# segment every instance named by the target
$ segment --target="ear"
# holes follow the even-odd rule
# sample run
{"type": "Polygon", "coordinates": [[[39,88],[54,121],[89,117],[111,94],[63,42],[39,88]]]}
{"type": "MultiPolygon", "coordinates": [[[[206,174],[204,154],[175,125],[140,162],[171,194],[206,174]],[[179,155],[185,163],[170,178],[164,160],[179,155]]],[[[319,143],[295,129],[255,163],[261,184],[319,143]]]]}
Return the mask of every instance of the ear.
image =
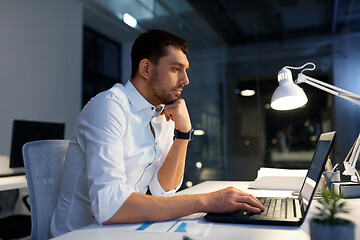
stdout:
{"type": "Polygon", "coordinates": [[[139,64],[139,72],[140,74],[143,78],[148,79],[151,77],[152,69],[153,66],[151,62],[147,59],[142,59],[139,64]]]}

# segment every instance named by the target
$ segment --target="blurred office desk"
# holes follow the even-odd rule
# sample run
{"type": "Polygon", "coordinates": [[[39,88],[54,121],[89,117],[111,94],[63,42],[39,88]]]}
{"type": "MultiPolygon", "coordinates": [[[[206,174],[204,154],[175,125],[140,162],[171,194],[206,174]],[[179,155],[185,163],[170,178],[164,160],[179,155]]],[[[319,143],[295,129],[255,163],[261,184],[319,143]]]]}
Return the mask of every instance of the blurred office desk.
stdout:
{"type": "Polygon", "coordinates": [[[4,155],[0,155],[0,191],[3,191],[15,189],[27,188],[27,184],[25,174],[21,175],[16,175],[12,176],[10,175],[15,174],[15,170],[10,168],[9,167],[9,161],[10,161],[9,157],[4,155]]]}
{"type": "MultiPolygon", "coordinates": [[[[295,240],[305,240],[310,239],[309,230],[309,220],[315,209],[314,205],[318,203],[314,200],[309,213],[301,227],[297,227],[254,225],[232,224],[226,224],[214,223],[208,234],[204,236],[194,235],[186,235],[195,240],[219,240],[223,239],[229,240],[236,239],[259,240],[257,239],[276,240],[288,239],[295,240]]],[[[55,239],[103,239],[132,239],[137,240],[145,239],[168,240],[179,240],[183,239],[183,235],[176,233],[163,233],[125,232],[126,225],[100,226],[94,224],[79,230],[74,231],[60,236],[55,239]]],[[[286,197],[291,195],[291,191],[267,190],[247,190],[248,182],[213,181],[207,181],[179,192],[177,195],[203,193],[213,191],[230,186],[233,186],[251,193],[256,196],[282,196],[286,197]]],[[[349,201],[349,206],[352,210],[350,218],[357,224],[355,239],[359,239],[360,235],[360,199],[353,199],[349,201]]]]}
{"type": "Polygon", "coordinates": [[[24,175],[18,175],[18,176],[0,177],[0,191],[25,188],[27,187],[26,176],[24,175]]]}

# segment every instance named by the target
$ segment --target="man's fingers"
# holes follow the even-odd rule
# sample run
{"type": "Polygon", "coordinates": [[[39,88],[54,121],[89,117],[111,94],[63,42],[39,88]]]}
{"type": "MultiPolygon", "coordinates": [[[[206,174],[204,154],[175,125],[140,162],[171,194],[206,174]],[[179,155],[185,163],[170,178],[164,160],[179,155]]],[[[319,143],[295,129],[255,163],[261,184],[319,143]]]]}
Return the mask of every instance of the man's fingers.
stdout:
{"type": "Polygon", "coordinates": [[[252,196],[240,196],[237,200],[236,198],[236,202],[240,204],[239,206],[244,206],[244,208],[243,209],[247,211],[256,212],[263,211],[264,209],[264,207],[259,200],[251,195],[252,196]]]}
{"type": "Polygon", "coordinates": [[[254,196],[250,194],[251,198],[259,205],[261,210],[264,210],[264,206],[263,205],[260,201],[259,199],[254,196]]]}
{"type": "Polygon", "coordinates": [[[264,207],[258,199],[254,196],[253,195],[241,190],[231,187],[226,189],[230,192],[228,192],[232,197],[232,201],[237,209],[240,209],[257,213],[261,211],[264,211],[264,207]]]}
{"type": "Polygon", "coordinates": [[[166,115],[165,107],[160,114],[161,115],[165,115],[166,120],[169,121],[171,118],[172,117],[167,114],[166,115]]]}
{"type": "Polygon", "coordinates": [[[255,206],[261,209],[263,209],[264,208],[260,201],[254,196],[251,194],[241,190],[231,187],[227,189],[234,194],[235,198],[234,200],[239,203],[242,202],[247,203],[251,205],[255,206]]]}
{"type": "Polygon", "coordinates": [[[211,200],[209,205],[209,209],[204,210],[206,211],[213,212],[230,212],[238,210],[250,211],[251,212],[258,213],[265,210],[264,206],[261,203],[258,199],[251,194],[236,188],[232,187],[227,187],[227,188],[216,191],[209,194],[211,200]]]}
{"type": "Polygon", "coordinates": [[[187,132],[191,130],[191,123],[190,119],[185,102],[185,100],[181,98],[170,104],[164,106],[164,108],[161,114],[166,116],[166,120],[168,121],[170,120],[174,121],[176,129],[183,132],[187,132]]]}
{"type": "Polygon", "coordinates": [[[264,210],[261,209],[256,207],[255,207],[246,203],[239,203],[238,205],[238,209],[255,213],[259,213],[264,210]]]}

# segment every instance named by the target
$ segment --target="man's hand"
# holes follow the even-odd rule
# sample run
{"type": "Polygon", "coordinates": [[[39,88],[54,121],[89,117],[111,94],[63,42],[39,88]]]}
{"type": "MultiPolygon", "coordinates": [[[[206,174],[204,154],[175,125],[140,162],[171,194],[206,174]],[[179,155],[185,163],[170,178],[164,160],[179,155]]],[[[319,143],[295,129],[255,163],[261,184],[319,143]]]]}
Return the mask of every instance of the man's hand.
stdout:
{"type": "Polygon", "coordinates": [[[161,114],[161,115],[165,115],[167,121],[171,120],[170,119],[174,121],[176,129],[182,132],[189,132],[192,128],[192,127],[190,119],[186,105],[185,100],[181,98],[170,104],[166,105],[165,105],[164,109],[161,114]]]}
{"type": "Polygon", "coordinates": [[[228,187],[217,191],[203,194],[182,195],[171,197],[159,197],[136,193],[131,194],[130,196],[115,214],[115,215],[102,224],[135,223],[158,221],[163,221],[177,218],[200,212],[221,213],[231,212],[237,210],[244,210],[258,213],[264,210],[264,208],[257,198],[248,193],[232,187],[228,187]]]}
{"type": "Polygon", "coordinates": [[[205,212],[217,213],[221,213],[230,212],[237,210],[243,210],[252,212],[257,213],[264,211],[264,207],[257,198],[252,195],[248,193],[233,187],[230,187],[213,192],[207,194],[207,202],[205,212]]]}

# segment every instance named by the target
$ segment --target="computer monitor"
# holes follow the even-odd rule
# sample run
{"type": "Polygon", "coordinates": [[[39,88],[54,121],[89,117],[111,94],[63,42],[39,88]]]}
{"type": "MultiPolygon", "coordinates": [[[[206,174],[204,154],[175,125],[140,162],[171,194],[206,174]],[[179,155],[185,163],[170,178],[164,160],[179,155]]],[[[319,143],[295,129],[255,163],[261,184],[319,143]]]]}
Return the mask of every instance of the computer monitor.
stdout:
{"type": "Polygon", "coordinates": [[[10,161],[10,168],[24,168],[23,158],[22,153],[22,148],[25,143],[38,140],[59,139],[64,139],[64,135],[65,125],[64,123],[40,122],[36,121],[15,120],[13,121],[12,136],[11,146],[10,161]]]}

